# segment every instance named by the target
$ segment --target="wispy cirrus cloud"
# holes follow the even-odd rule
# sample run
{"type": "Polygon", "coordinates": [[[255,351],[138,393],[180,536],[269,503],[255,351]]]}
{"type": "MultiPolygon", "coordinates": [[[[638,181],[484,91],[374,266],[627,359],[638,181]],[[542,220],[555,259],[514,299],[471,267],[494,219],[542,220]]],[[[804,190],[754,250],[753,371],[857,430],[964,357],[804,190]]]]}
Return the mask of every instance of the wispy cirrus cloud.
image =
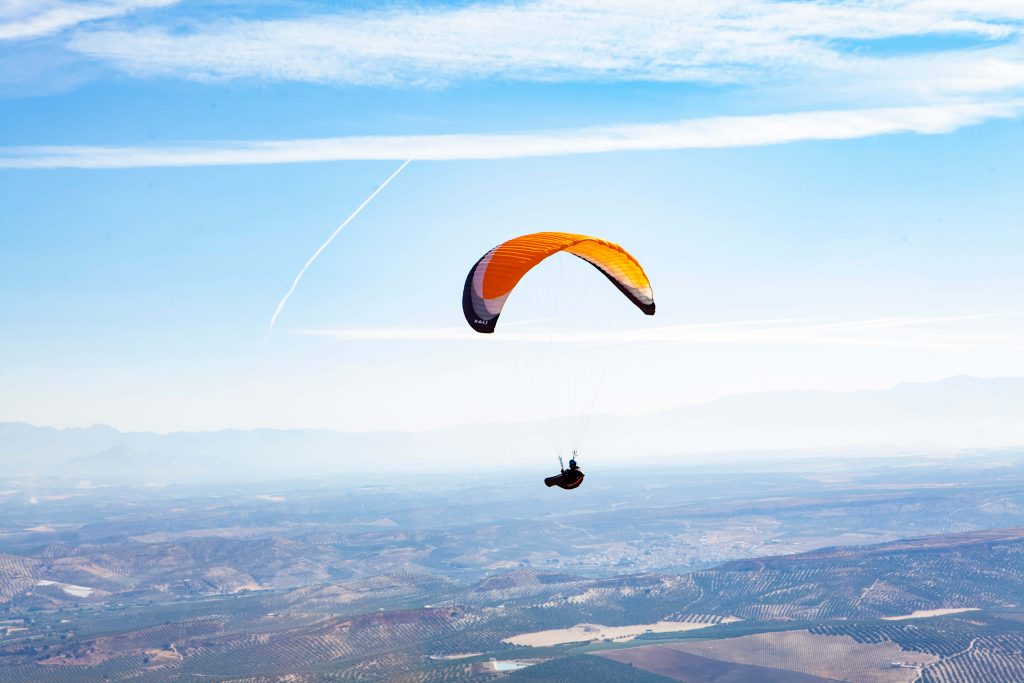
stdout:
{"type": "MultiPolygon", "coordinates": [[[[798,318],[734,321],[661,326],[638,329],[589,332],[581,343],[594,345],[659,345],[850,346],[919,349],[980,349],[996,347],[1024,347],[1024,315],[1015,313],[924,317],[900,316],[850,320],[830,320],[798,318]]],[[[334,328],[298,330],[291,334],[324,338],[342,342],[392,342],[473,341],[481,336],[465,326],[452,327],[400,328],[334,328]]],[[[562,343],[581,344],[580,335],[537,329],[539,323],[512,327],[488,338],[495,343],[562,343]]]]}
{"type": "Polygon", "coordinates": [[[588,82],[614,83],[638,81],[726,83],[757,96],[754,115],[704,117],[656,123],[596,126],[495,134],[389,135],[168,144],[157,146],[41,146],[0,148],[0,168],[110,168],[295,163],[346,160],[430,160],[493,159],[601,152],[755,146],[807,140],[841,140],[893,133],[941,134],[994,119],[1018,117],[1024,110],[1024,4],[1016,0],[802,0],[738,0],[710,3],[663,0],[546,0],[448,5],[401,5],[387,9],[311,10],[306,6],[275,6],[276,17],[190,15],[188,9],[116,19],[136,10],[173,4],[177,0],[90,0],[86,2],[13,0],[0,14],[0,39],[63,32],[60,56],[80,55],[91,68],[101,63],[140,78],[165,77],[204,81],[239,79],[310,82],[339,86],[441,86],[475,81],[588,82]]]}
{"type": "Polygon", "coordinates": [[[869,42],[897,38],[965,36],[976,41],[1019,41],[1024,24],[1024,5],[1013,0],[861,0],[856,2],[753,0],[708,3],[667,0],[535,0],[531,2],[476,3],[459,6],[404,5],[386,10],[322,12],[290,18],[260,19],[227,19],[199,24],[153,25],[83,29],[74,36],[68,47],[138,76],[161,75],[193,79],[245,78],[364,85],[438,84],[485,79],[536,81],[650,80],[753,84],[766,78],[803,80],[812,74],[875,72],[901,60],[866,57],[862,49],[851,49],[841,41],[869,42]]]}
{"type": "Polygon", "coordinates": [[[19,40],[37,38],[58,33],[91,21],[120,17],[142,9],[160,8],[176,4],[180,0],[100,0],[81,2],[72,2],[65,0],[7,0],[0,4],[0,40],[19,40]]]}
{"type": "Polygon", "coordinates": [[[41,146],[0,148],[0,168],[40,169],[55,168],[123,168],[296,163],[347,160],[441,160],[502,159],[587,153],[757,146],[808,140],[843,140],[903,132],[926,134],[946,133],[992,119],[1016,117],[1024,111],[1024,98],[984,103],[913,107],[804,112],[756,116],[711,117],[656,124],[642,124],[581,128],[529,133],[474,135],[367,136],[247,142],[221,142],[163,147],[41,146]]]}

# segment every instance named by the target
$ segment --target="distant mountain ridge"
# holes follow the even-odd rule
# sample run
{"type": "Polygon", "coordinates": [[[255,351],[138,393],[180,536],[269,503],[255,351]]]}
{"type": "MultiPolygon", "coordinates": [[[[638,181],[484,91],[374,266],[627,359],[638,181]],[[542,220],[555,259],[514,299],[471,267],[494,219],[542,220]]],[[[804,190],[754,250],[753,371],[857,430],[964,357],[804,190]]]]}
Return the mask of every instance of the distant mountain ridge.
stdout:
{"type": "MultiPolygon", "coordinates": [[[[902,384],[884,391],[827,392],[821,391],[775,392],[737,395],[642,416],[603,416],[594,421],[584,453],[589,457],[626,464],[652,458],[706,454],[792,450],[899,448],[918,449],[987,448],[1024,445],[1024,378],[991,378],[956,377],[930,383],[902,384]]],[[[123,432],[102,424],[84,428],[57,429],[14,422],[0,424],[0,469],[17,476],[61,474],[85,478],[118,477],[169,480],[228,477],[258,478],[378,470],[384,462],[408,470],[441,470],[481,465],[510,466],[523,462],[523,457],[551,458],[550,446],[536,423],[465,425],[415,433],[395,432],[348,433],[321,429],[267,429],[169,433],[123,432]]]]}

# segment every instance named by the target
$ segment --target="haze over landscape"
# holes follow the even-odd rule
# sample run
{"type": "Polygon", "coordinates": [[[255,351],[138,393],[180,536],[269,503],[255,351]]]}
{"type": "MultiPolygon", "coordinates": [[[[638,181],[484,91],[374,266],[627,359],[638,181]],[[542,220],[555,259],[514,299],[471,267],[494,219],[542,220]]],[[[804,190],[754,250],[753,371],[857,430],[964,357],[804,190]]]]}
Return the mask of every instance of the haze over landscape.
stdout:
{"type": "MultiPolygon", "coordinates": [[[[935,383],[899,385],[884,391],[830,392],[776,392],[735,396],[647,415],[599,417],[591,430],[588,457],[597,465],[664,464],[694,463],[756,457],[785,461],[787,457],[817,455],[827,450],[836,459],[862,456],[865,452],[892,455],[1016,446],[1024,442],[1024,379],[957,377],[935,383]],[[741,423],[742,431],[729,428],[741,423]]],[[[0,423],[0,461],[9,474],[42,475],[59,466],[63,473],[97,481],[111,479],[164,482],[312,475],[325,472],[375,472],[381,460],[402,452],[404,471],[434,472],[464,469],[477,454],[479,443],[488,443],[486,460],[489,467],[523,467],[522,454],[540,455],[547,450],[543,428],[535,422],[474,424],[420,432],[343,432],[328,430],[228,430],[201,432],[122,432],[106,425],[62,430],[19,423],[0,423]]]]}

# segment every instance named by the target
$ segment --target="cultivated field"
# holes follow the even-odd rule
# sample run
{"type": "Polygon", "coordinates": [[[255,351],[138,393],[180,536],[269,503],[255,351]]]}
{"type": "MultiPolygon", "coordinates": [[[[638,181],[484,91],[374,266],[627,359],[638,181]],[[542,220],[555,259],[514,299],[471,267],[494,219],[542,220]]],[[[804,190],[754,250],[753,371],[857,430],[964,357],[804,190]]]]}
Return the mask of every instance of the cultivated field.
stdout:
{"type": "Polygon", "coordinates": [[[640,648],[632,648],[599,653],[602,657],[646,671],[689,683],[806,683],[834,683],[834,679],[828,679],[783,669],[775,669],[728,662],[699,656],[662,646],[647,646],[640,648]]]}
{"type": "MultiPolygon", "coordinates": [[[[660,633],[683,632],[705,628],[716,625],[715,621],[696,622],[660,621],[655,623],[613,627],[596,624],[578,624],[569,628],[540,631],[515,636],[501,641],[513,645],[537,647],[544,647],[568,643],[602,640],[628,641],[644,633],[660,633]]],[[[729,617],[716,623],[732,623],[741,620],[729,617]]]]}
{"type": "Polygon", "coordinates": [[[816,635],[804,630],[757,634],[735,638],[660,646],[714,659],[757,666],[792,670],[826,678],[857,683],[908,683],[916,678],[920,667],[936,662],[940,658],[931,654],[904,651],[893,643],[859,643],[849,636],[832,636],[816,635]]]}
{"type": "Polygon", "coordinates": [[[893,621],[897,621],[921,618],[926,618],[975,611],[979,610],[976,608],[939,608],[941,609],[917,610],[910,614],[897,616],[882,617],[883,620],[893,621]]]}

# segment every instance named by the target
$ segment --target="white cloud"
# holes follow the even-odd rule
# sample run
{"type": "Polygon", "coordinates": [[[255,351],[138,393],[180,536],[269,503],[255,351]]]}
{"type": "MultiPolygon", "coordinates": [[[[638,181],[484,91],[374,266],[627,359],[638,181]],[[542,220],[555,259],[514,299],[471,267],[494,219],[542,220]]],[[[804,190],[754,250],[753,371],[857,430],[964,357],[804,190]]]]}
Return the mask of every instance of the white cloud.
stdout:
{"type": "MultiPolygon", "coordinates": [[[[249,78],[351,85],[436,85],[474,80],[563,81],[697,81],[735,84],[758,96],[756,107],[781,113],[502,134],[390,135],[259,141],[221,141],[153,147],[25,147],[0,149],[0,168],[104,168],[293,163],[344,160],[425,160],[492,159],[600,152],[753,146],[808,140],[841,140],[899,132],[944,133],[995,118],[1019,117],[1024,99],[1024,3],[1017,0],[802,0],[736,0],[711,3],[675,0],[538,0],[446,6],[401,5],[385,10],[348,10],[272,19],[226,18],[203,22],[178,12],[170,23],[127,20],[77,28],[64,47],[137,76],[165,76],[202,80],[249,78]],[[868,49],[865,42],[903,37],[917,38],[914,49],[897,55],[868,49]]],[[[140,8],[171,4],[177,0],[95,0],[84,2],[12,0],[0,12],[0,38],[48,34],[94,19],[116,17],[140,8]]]]}
{"type": "MultiPolygon", "coordinates": [[[[1024,347],[1024,314],[976,314],[970,315],[931,317],[889,317],[842,321],[803,319],[759,320],[688,324],[620,330],[588,332],[582,339],[584,344],[601,345],[712,345],[718,347],[727,345],[762,346],[855,346],[909,349],[981,349],[995,347],[1024,347]]],[[[429,328],[331,328],[293,331],[298,335],[320,337],[343,342],[370,342],[393,341],[416,342],[439,341],[477,341],[481,336],[465,326],[429,328]]],[[[488,337],[490,343],[581,343],[581,335],[534,329],[538,324],[516,326],[488,337]]]]}
{"type": "Polygon", "coordinates": [[[69,2],[65,0],[6,0],[0,7],[0,40],[13,40],[35,38],[55,34],[90,21],[119,17],[141,9],[164,7],[174,4],[179,0],[99,0],[91,2],[69,2]]]}
{"type": "Polygon", "coordinates": [[[795,97],[807,92],[836,101],[870,102],[937,103],[953,101],[962,97],[1005,97],[1007,93],[1019,93],[1024,86],[1024,44],[1016,43],[983,49],[955,50],[890,58],[861,56],[845,57],[840,68],[833,70],[825,69],[810,73],[793,83],[779,84],[780,89],[785,88],[795,97]]]}
{"type": "Polygon", "coordinates": [[[247,142],[220,142],[172,147],[127,147],[49,146],[0,148],[0,168],[40,169],[49,168],[122,168],[291,163],[349,160],[440,160],[501,159],[587,153],[755,146],[810,140],[843,140],[903,132],[926,134],[946,133],[992,119],[1017,117],[1024,109],[1024,98],[997,102],[915,107],[803,112],[755,116],[712,117],[664,123],[593,127],[529,133],[478,135],[433,135],[348,137],[247,142]]]}
{"type": "Polygon", "coordinates": [[[90,29],[78,32],[69,47],[138,75],[158,74],[197,79],[252,78],[367,85],[437,84],[463,80],[495,78],[536,81],[644,79],[660,81],[757,82],[769,74],[787,78],[800,73],[843,72],[866,61],[836,46],[836,41],[867,41],[898,37],[966,35],[979,40],[1016,40],[1021,36],[1024,5],[1016,0],[862,0],[856,2],[747,0],[708,2],[669,0],[536,0],[532,2],[477,3],[458,7],[419,7],[406,5],[383,11],[351,11],[272,20],[228,20],[192,26],[90,29]]]}

